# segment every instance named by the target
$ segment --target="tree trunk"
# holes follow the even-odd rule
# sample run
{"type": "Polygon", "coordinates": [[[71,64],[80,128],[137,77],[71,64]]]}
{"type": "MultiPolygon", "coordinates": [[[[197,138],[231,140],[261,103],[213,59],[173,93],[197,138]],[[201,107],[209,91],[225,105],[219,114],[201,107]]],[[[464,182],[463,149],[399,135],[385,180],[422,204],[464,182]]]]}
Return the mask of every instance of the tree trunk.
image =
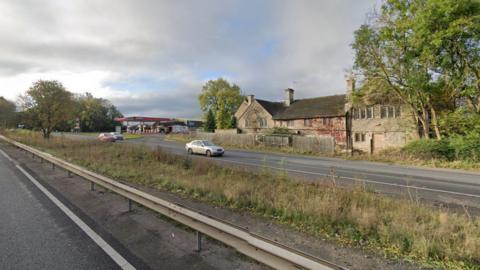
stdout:
{"type": "Polygon", "coordinates": [[[422,108],[422,115],[420,118],[422,124],[423,130],[423,134],[426,139],[430,138],[430,124],[428,111],[426,108],[422,108]]]}
{"type": "Polygon", "coordinates": [[[433,125],[437,141],[441,139],[441,134],[438,125],[438,120],[437,118],[435,109],[432,106],[431,111],[431,117],[432,125],[433,125]]]}

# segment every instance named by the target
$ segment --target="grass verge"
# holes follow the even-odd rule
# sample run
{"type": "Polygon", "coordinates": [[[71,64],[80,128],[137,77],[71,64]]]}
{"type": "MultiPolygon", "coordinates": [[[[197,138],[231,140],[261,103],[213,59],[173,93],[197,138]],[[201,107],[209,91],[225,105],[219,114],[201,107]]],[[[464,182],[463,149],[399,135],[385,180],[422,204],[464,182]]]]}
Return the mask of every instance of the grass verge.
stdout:
{"type": "MultiPolygon", "coordinates": [[[[143,137],[143,136],[139,134],[123,133],[122,134],[125,140],[132,139],[138,139],[143,137]]],[[[76,135],[89,136],[93,137],[97,137],[100,133],[101,132],[82,132],[80,133],[72,133],[70,134],[76,135]]],[[[71,133],[66,133],[69,134],[71,133]]]]}
{"type": "MultiPolygon", "coordinates": [[[[439,168],[458,169],[474,171],[480,171],[480,163],[461,160],[451,161],[435,158],[420,158],[408,153],[400,148],[393,148],[384,150],[372,155],[363,153],[364,154],[356,153],[353,155],[338,152],[333,154],[323,153],[301,152],[296,150],[291,147],[286,147],[282,148],[276,147],[272,147],[256,146],[255,148],[249,147],[244,147],[240,145],[223,145],[221,146],[239,149],[279,153],[285,153],[312,156],[332,157],[350,160],[360,160],[386,163],[435,168],[439,168]]],[[[198,138],[197,137],[185,134],[170,134],[166,135],[166,140],[181,142],[187,142],[198,138]]]]}
{"type": "Polygon", "coordinates": [[[257,173],[245,170],[221,167],[205,159],[193,160],[186,156],[176,156],[166,153],[159,148],[153,150],[142,147],[120,144],[106,144],[95,141],[78,141],[60,137],[45,140],[37,133],[4,132],[8,137],[33,146],[102,174],[124,181],[140,184],[158,189],[177,193],[223,206],[246,211],[269,218],[315,236],[331,238],[345,245],[361,246],[391,258],[401,258],[427,267],[454,269],[480,269],[480,219],[450,212],[446,209],[426,207],[417,202],[387,198],[358,187],[350,189],[338,187],[334,184],[306,183],[291,180],[284,171],[274,172],[263,170],[257,173]]]}

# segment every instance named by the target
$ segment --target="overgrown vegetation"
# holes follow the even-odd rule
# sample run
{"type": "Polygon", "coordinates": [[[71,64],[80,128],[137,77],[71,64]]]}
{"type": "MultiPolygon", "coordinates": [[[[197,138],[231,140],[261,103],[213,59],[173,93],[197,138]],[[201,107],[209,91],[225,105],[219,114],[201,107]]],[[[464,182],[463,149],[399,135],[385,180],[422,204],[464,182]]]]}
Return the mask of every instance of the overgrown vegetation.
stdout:
{"type": "Polygon", "coordinates": [[[314,235],[336,239],[344,244],[361,246],[382,253],[387,256],[409,260],[428,266],[455,269],[480,269],[480,222],[478,218],[452,213],[445,209],[426,207],[415,201],[397,200],[380,196],[362,188],[345,189],[335,186],[334,181],[310,183],[292,181],[285,172],[273,172],[266,170],[256,173],[250,171],[218,166],[205,159],[193,160],[188,157],[177,156],[166,153],[159,148],[154,150],[123,144],[105,144],[94,141],[77,141],[55,137],[45,141],[38,133],[21,132],[7,132],[8,136],[24,143],[29,144],[90,169],[117,179],[177,193],[227,207],[240,209],[268,217],[297,229],[314,235]]]}
{"type": "Polygon", "coordinates": [[[219,78],[215,80],[210,80],[203,85],[202,90],[198,98],[201,110],[204,112],[204,117],[206,122],[204,127],[206,131],[212,131],[216,128],[221,129],[225,129],[236,128],[236,119],[234,115],[244,98],[242,94],[239,86],[235,84],[231,84],[226,80],[222,78],[219,78]]]}

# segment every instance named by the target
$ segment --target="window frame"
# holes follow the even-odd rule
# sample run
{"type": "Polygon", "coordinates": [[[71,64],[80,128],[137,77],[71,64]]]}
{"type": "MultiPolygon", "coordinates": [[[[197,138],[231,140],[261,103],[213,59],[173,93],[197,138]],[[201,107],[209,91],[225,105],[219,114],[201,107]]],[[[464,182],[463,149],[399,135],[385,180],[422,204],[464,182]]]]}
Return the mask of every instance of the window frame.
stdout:
{"type": "Polygon", "coordinates": [[[304,121],[304,126],[307,127],[311,127],[314,125],[312,125],[313,123],[312,118],[305,118],[304,121]]]}

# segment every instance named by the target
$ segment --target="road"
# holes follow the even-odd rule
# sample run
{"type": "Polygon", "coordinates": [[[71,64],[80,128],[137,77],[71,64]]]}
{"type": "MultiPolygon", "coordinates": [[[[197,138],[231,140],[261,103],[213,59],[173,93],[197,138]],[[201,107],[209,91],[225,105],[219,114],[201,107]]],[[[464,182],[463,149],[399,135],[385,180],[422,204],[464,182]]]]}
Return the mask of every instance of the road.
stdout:
{"type": "MultiPolygon", "coordinates": [[[[302,179],[319,181],[323,178],[329,180],[335,174],[335,181],[339,183],[357,183],[372,186],[379,192],[393,194],[403,194],[409,196],[416,197],[449,204],[461,204],[476,208],[480,206],[480,173],[438,169],[431,169],[385,164],[373,162],[345,160],[336,158],[316,157],[275,153],[270,153],[231,149],[227,148],[225,156],[213,159],[218,162],[242,166],[258,168],[268,168],[274,171],[285,171],[294,176],[302,179]]],[[[141,139],[124,141],[125,143],[142,144],[152,147],[158,146],[175,154],[185,155],[184,143],[166,141],[157,136],[148,136],[141,139]]]]}
{"type": "Polygon", "coordinates": [[[0,153],[0,269],[120,269],[117,263],[106,253],[75,223],[38,188],[8,159],[0,153]]]}
{"type": "MultiPolygon", "coordinates": [[[[345,160],[337,158],[307,156],[277,153],[269,153],[226,148],[226,154],[222,157],[213,158],[216,162],[250,168],[267,168],[273,171],[286,171],[291,176],[309,181],[331,181],[333,174],[336,184],[357,184],[369,186],[379,192],[390,195],[406,197],[413,200],[422,199],[438,204],[447,205],[466,206],[480,210],[480,173],[457,170],[421,168],[364,161],[345,160]]],[[[165,141],[162,136],[145,136],[140,139],[126,140],[121,143],[144,145],[154,148],[159,147],[174,154],[185,155],[184,143],[165,141]]],[[[87,138],[87,136],[67,135],[78,138],[87,138]]],[[[197,156],[194,158],[207,158],[197,156]]]]}

